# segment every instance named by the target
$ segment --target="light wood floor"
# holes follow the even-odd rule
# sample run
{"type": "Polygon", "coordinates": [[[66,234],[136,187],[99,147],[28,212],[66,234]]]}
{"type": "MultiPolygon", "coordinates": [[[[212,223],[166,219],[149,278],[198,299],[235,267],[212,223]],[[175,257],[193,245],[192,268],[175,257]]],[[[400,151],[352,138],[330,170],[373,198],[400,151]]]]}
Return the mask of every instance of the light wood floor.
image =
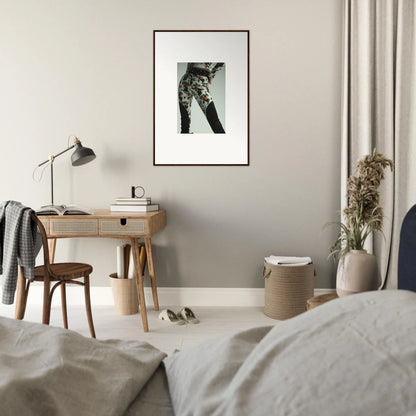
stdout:
{"type": "MultiPolygon", "coordinates": [[[[125,316],[116,315],[113,305],[108,306],[93,306],[92,310],[96,334],[98,339],[107,339],[111,338],[124,339],[138,339],[148,342],[168,354],[172,353],[175,349],[182,350],[200,343],[207,339],[216,337],[225,334],[258,326],[274,325],[279,322],[265,316],[262,308],[244,307],[191,307],[195,314],[200,320],[199,324],[174,325],[158,319],[158,313],[149,307],[148,311],[149,333],[143,333],[140,314],[125,316]]],[[[88,326],[84,306],[68,306],[68,316],[69,328],[89,337],[88,326]]],[[[25,321],[41,322],[41,306],[28,304],[25,317],[25,321]]],[[[51,315],[51,325],[62,326],[62,319],[60,306],[52,306],[51,315]]],[[[14,305],[4,305],[0,303],[0,315],[14,318],[14,305]]],[[[181,308],[177,306],[161,306],[161,309],[169,308],[176,312],[181,308]]]]}

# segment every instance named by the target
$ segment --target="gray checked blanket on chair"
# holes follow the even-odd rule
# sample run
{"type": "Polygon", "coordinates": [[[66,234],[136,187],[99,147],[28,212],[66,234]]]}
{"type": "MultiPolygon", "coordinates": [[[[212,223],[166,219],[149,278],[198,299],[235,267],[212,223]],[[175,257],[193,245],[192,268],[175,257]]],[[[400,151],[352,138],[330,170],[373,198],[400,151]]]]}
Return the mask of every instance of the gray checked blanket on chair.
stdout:
{"type": "Polygon", "coordinates": [[[18,263],[22,268],[25,279],[33,279],[34,275],[35,260],[37,252],[37,226],[31,219],[32,209],[24,206],[19,202],[13,201],[5,201],[0,204],[0,272],[3,276],[2,283],[3,290],[2,299],[3,304],[13,304],[17,282],[18,270],[18,263]]]}

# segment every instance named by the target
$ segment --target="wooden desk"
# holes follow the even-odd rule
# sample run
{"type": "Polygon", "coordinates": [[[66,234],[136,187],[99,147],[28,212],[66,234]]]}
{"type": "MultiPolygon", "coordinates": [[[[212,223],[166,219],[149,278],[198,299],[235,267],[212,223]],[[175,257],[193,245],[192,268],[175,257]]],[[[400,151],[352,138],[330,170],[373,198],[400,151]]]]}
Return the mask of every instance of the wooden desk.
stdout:
{"type": "Polygon", "coordinates": [[[166,226],[166,214],[165,210],[146,213],[122,212],[112,212],[108,210],[96,209],[93,215],[89,215],[39,216],[45,228],[47,235],[50,240],[50,249],[51,263],[54,259],[56,243],[56,239],[63,238],[83,237],[127,239],[130,241],[133,252],[133,259],[134,263],[136,284],[138,295],[140,310],[144,331],[148,333],[148,324],[144,292],[143,277],[141,270],[139,256],[139,245],[138,240],[143,237],[147,255],[148,268],[151,284],[154,306],[155,310],[159,310],[157,291],[151,243],[151,237],[166,226]]]}

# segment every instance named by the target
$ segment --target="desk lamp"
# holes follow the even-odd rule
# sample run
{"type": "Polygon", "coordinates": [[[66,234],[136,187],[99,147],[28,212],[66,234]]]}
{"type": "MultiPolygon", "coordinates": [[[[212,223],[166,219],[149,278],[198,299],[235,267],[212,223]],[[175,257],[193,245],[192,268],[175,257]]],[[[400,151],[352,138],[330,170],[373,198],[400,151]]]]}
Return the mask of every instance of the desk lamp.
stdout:
{"type": "Polygon", "coordinates": [[[95,159],[96,157],[95,153],[91,148],[83,147],[80,140],[75,136],[73,145],[70,146],[66,149],[60,152],[55,155],[51,155],[47,160],[39,164],[38,167],[42,166],[49,162],[50,162],[51,172],[51,205],[45,207],[54,206],[54,199],[53,176],[53,166],[55,158],[72,149],[76,148],[71,157],[72,166],[79,166],[87,163],[95,159]]]}

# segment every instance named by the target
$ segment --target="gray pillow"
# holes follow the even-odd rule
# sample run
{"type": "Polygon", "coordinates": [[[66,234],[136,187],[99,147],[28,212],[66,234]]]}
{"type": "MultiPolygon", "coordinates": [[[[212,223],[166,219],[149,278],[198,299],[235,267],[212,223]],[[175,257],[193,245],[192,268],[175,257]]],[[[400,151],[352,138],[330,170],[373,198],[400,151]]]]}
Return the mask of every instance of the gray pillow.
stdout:
{"type": "Polygon", "coordinates": [[[263,338],[273,327],[269,326],[250,329],[223,337],[207,341],[186,351],[176,353],[168,357],[164,361],[169,384],[169,390],[176,415],[212,415],[215,410],[224,399],[229,384],[243,363],[252,351],[263,338]]]}
{"type": "Polygon", "coordinates": [[[305,415],[312,416],[333,415],[376,416],[407,415],[416,409],[416,293],[398,290],[366,292],[334,300],[291,319],[279,323],[273,328],[258,328],[208,342],[165,359],[168,382],[175,414],[182,416],[220,416],[305,415]]]}

